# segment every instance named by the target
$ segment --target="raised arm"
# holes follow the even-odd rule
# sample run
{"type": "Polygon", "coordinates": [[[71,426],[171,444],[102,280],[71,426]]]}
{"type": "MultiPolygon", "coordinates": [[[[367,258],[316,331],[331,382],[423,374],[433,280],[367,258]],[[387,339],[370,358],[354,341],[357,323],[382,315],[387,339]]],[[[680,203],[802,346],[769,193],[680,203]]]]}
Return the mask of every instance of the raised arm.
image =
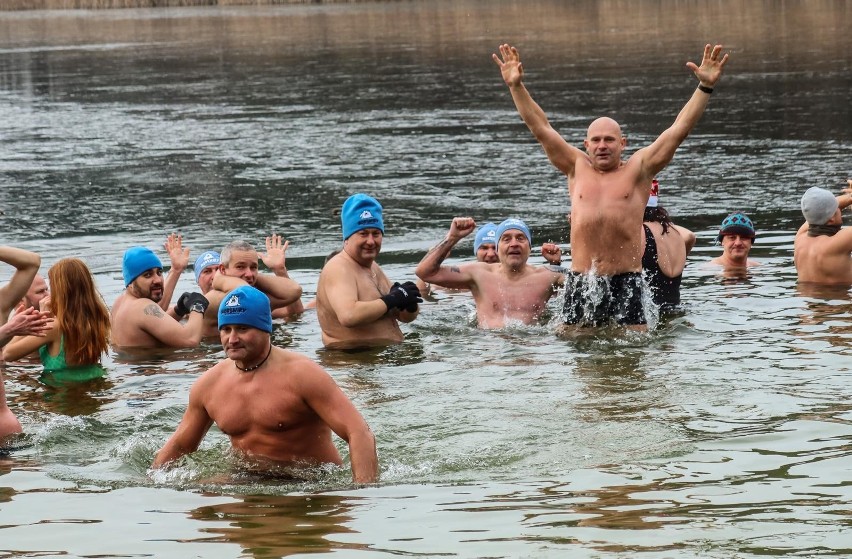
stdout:
{"type": "Polygon", "coordinates": [[[320,367],[306,358],[303,371],[305,377],[303,398],[319,417],[342,439],[348,443],[349,447],[353,482],[358,483],[374,483],[378,480],[379,472],[375,438],[369,426],[350,400],[330,376],[320,367]]]}
{"type": "Polygon", "coordinates": [[[11,310],[16,306],[26,293],[39,269],[41,258],[38,254],[9,246],[0,246],[0,260],[12,266],[16,269],[9,282],[0,288],[0,324],[5,323],[11,310]]]}
{"type": "MultiPolygon", "coordinates": [[[[158,304],[164,311],[168,311],[170,303],[180,276],[188,265],[189,261],[190,252],[189,248],[184,248],[182,244],[182,235],[173,233],[172,232],[164,243],[164,247],[170,258],[171,267],[164,282],[163,295],[158,304]]],[[[174,319],[177,315],[170,314],[174,319]]]]}
{"type": "MultiPolygon", "coordinates": [[[[271,298],[275,298],[281,306],[291,305],[300,300],[302,289],[300,285],[289,277],[286,267],[286,251],[289,246],[289,241],[282,242],[281,236],[274,234],[266,239],[266,252],[259,255],[266,266],[272,271],[274,275],[268,275],[258,274],[256,286],[271,298]]],[[[294,312],[301,312],[294,309],[294,312]]]]}
{"type": "Polygon", "coordinates": [[[535,138],[541,145],[552,164],[567,176],[573,176],[576,163],[578,157],[584,157],[584,153],[579,149],[569,145],[562,137],[550,124],[543,110],[533,99],[523,83],[524,72],[517,48],[504,43],[499,48],[500,55],[492,54],[492,58],[500,69],[504,81],[509,88],[512,98],[521,117],[535,138]]]}
{"type": "Polygon", "coordinates": [[[475,221],[469,217],[455,217],[452,222],[446,238],[433,248],[425,255],[416,268],[415,273],[421,280],[448,288],[463,289],[469,289],[474,282],[474,278],[469,272],[469,266],[443,266],[442,264],[453,248],[459,241],[473,232],[476,226],[475,221]]]}
{"type": "Polygon", "coordinates": [[[213,422],[203,404],[206,380],[203,375],[193,386],[190,391],[188,406],[175,432],[161,449],[156,453],[151,468],[160,468],[197,449],[213,422]]]}
{"type": "Polygon", "coordinates": [[[728,59],[728,54],[722,54],[722,45],[713,46],[706,44],[704,50],[703,56],[700,67],[691,61],[686,64],[694,73],[699,82],[698,86],[671,126],[666,130],[649,146],[638,151],[635,155],[641,157],[643,174],[650,179],[655,176],[670,162],[679,146],[686,138],[703,115],[714,87],[721,76],[722,70],[728,59]]]}

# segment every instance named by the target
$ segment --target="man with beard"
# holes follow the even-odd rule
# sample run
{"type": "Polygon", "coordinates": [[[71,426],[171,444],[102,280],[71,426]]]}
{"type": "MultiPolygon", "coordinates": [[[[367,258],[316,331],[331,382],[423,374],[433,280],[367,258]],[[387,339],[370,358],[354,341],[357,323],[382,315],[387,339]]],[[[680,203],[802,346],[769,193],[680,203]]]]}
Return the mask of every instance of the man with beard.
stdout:
{"type": "Polygon", "coordinates": [[[338,349],[362,348],[402,343],[403,335],[398,322],[412,322],[417,316],[421,299],[418,287],[411,281],[392,284],[376,261],[382,245],[384,231],[382,207],[378,201],[362,192],[349,197],[342,206],[341,219],[344,243],[343,250],[331,259],[322,270],[317,287],[317,313],[324,345],[329,348],[338,349]]]}
{"type": "Polygon", "coordinates": [[[189,250],[182,248],[179,237],[171,236],[167,242],[172,264],[171,270],[164,283],[162,262],[149,248],[138,246],[129,249],[124,253],[122,270],[126,289],[116,300],[111,310],[112,343],[117,347],[138,348],[167,347],[181,348],[198,346],[202,337],[203,317],[208,305],[207,299],[197,293],[185,293],[179,300],[173,311],[165,311],[180,275],[188,264],[189,250]],[[189,314],[185,323],[179,322],[178,317],[189,314]]]}
{"type": "Polygon", "coordinates": [[[476,225],[474,219],[467,217],[455,217],[452,222],[448,236],[425,256],[416,269],[416,273],[423,281],[449,288],[470,290],[475,300],[479,327],[487,329],[505,327],[510,320],[528,325],[537,323],[545,309],[547,301],[565,281],[564,274],[541,267],[533,267],[527,263],[532,246],[530,232],[525,223],[518,219],[507,219],[498,226],[495,233],[499,263],[476,262],[453,266],[441,266],[452,249],[460,240],[473,232],[476,225]]]}
{"type": "Polygon", "coordinates": [[[517,49],[504,43],[492,57],[499,68],[520,116],[541,145],[551,163],[567,177],[571,205],[570,228],[572,251],[571,272],[565,300],[564,319],[566,324],[597,325],[603,322],[613,322],[640,330],[648,329],[642,299],[642,218],[645,205],[649,197],[651,181],[672,159],[679,145],[683,142],[702,116],[728,57],[720,46],[705,45],[701,66],[687,62],[698,81],[697,87],[670,127],[648,146],[638,150],[626,160],[621,159],[628,142],[618,123],[611,118],[601,117],[591,122],[584,140],[585,151],[571,145],[552,127],[541,107],[534,101],[524,84],[524,69],[517,49]]]}
{"type": "Polygon", "coordinates": [[[272,346],[272,319],[269,299],[255,287],[242,286],[226,294],[218,308],[217,316],[221,342],[227,358],[204,373],[192,386],[186,411],[176,431],[154,458],[152,467],[160,468],[197,449],[208,430],[215,423],[221,432],[229,437],[232,447],[248,469],[285,477],[303,478],[304,470],[328,464],[342,465],[342,460],[331,436],[332,431],[348,443],[353,481],[357,483],[372,483],[378,480],[378,462],[374,435],[360,413],[327,372],[306,356],[272,346]]]}
{"type": "Polygon", "coordinates": [[[218,320],[216,310],[227,292],[245,285],[256,287],[270,299],[273,318],[278,318],[302,312],[303,308],[300,299],[302,291],[301,286],[289,277],[286,267],[285,253],[289,243],[283,242],[280,235],[273,235],[266,238],[266,252],[259,255],[252,244],[244,240],[233,241],[224,247],[220,254],[218,268],[212,280],[212,289],[205,294],[211,305],[205,316],[204,336],[215,336],[218,331],[218,320]],[[259,272],[259,259],[274,273],[264,274],[259,272]]]}

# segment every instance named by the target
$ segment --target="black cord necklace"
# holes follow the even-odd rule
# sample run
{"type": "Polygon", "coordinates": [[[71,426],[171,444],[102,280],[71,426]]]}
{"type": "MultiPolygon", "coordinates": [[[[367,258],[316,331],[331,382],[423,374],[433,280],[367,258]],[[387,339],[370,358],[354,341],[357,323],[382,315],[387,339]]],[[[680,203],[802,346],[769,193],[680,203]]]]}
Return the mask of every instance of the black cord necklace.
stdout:
{"type": "Polygon", "coordinates": [[[239,366],[236,362],[234,363],[238,370],[245,372],[251,372],[256,370],[260,368],[268,359],[271,354],[272,348],[271,343],[269,350],[267,354],[262,361],[253,366],[244,368],[239,366]]]}

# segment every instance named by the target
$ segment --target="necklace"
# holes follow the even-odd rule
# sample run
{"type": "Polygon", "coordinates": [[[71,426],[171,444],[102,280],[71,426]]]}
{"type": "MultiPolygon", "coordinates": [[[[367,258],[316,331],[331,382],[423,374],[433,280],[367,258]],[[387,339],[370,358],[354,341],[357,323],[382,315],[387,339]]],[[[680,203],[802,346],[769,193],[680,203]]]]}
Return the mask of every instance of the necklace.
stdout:
{"type": "Polygon", "coordinates": [[[270,347],[268,352],[262,361],[253,366],[243,368],[236,364],[236,362],[234,363],[238,370],[245,372],[249,372],[254,371],[260,368],[268,359],[271,354],[272,349],[272,345],[270,343],[270,347]]]}

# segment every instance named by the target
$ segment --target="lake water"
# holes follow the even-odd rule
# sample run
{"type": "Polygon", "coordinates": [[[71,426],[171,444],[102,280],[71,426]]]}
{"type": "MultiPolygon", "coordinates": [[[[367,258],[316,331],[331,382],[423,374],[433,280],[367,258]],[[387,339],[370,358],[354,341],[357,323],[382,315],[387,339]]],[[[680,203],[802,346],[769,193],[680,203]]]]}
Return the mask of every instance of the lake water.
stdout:
{"type": "MultiPolygon", "coordinates": [[[[122,290],[120,256],[132,244],[161,248],[167,234],[179,230],[195,255],[239,237],[259,243],[272,231],[289,238],[288,268],[311,298],[324,255],[341,245],[337,208],[348,195],[361,190],[377,197],[385,206],[386,239],[380,261],[393,280],[407,281],[424,252],[442,238],[455,214],[490,222],[520,216],[532,227],[535,242],[567,240],[565,183],[520,121],[490,55],[504,41],[520,47],[529,88],[567,140],[579,145],[591,119],[607,114],[622,122],[632,147],[645,145],[670,124],[696,85],[684,62],[699,59],[704,42],[722,42],[732,56],[702,121],[661,176],[661,203],[699,237],[683,278],[684,311],[642,336],[600,329],[570,340],[556,338],[553,325],[477,331],[468,295],[444,295],[425,305],[400,346],[358,354],[323,351],[315,313],[276,327],[273,340],[321,362],[355,402],[377,435],[382,483],[365,489],[351,486],[348,470],[332,469],[303,484],[230,476],[226,437],[212,429],[199,452],[171,472],[149,473],[150,460],[180,420],[193,379],[224,356],[215,340],[199,348],[132,359],[112,353],[104,363],[110,374],[102,382],[55,391],[38,382],[38,364],[12,364],[5,369],[8,400],[27,430],[18,450],[0,458],[0,557],[280,557],[334,552],[342,557],[434,557],[719,558],[849,556],[852,552],[852,305],[849,290],[798,288],[792,260],[793,233],[802,222],[798,198],[812,184],[839,191],[852,172],[852,4],[841,1],[453,1],[261,7],[0,13],[0,242],[42,253],[44,273],[60,257],[76,255],[88,262],[109,305],[122,290]],[[763,263],[744,278],[726,278],[702,264],[720,252],[713,239],[723,217],[735,209],[748,212],[760,232],[751,256],[763,263]]],[[[469,241],[452,253],[454,262],[472,258],[469,241]]],[[[191,272],[185,272],[176,292],[195,289],[191,272]]]]}

